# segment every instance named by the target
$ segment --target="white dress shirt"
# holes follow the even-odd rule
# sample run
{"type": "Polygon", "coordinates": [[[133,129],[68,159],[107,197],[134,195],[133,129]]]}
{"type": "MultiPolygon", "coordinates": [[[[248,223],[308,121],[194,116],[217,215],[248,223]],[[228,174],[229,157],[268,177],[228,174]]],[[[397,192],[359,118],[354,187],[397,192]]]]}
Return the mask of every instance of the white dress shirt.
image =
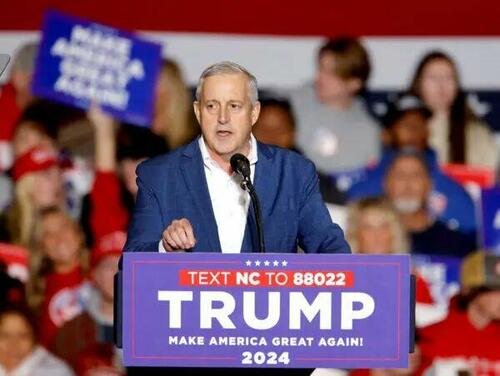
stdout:
{"type": "MultiPolygon", "coordinates": [[[[240,187],[241,177],[235,173],[228,175],[211,157],[208,151],[203,137],[199,137],[199,145],[203,160],[205,174],[214,215],[216,221],[222,253],[239,253],[243,240],[247,221],[247,217],[250,200],[249,194],[240,187]]],[[[251,135],[250,142],[250,153],[248,157],[250,164],[252,182],[254,181],[255,165],[258,159],[257,154],[257,142],[253,135],[251,135]]],[[[161,241],[159,242],[159,252],[166,252],[161,241]]]]}

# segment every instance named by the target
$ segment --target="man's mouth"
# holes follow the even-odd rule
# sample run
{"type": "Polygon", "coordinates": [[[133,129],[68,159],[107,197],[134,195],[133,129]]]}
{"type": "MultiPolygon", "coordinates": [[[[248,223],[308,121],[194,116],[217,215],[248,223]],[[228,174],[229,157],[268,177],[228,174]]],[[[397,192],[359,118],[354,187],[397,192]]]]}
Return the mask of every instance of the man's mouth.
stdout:
{"type": "Polygon", "coordinates": [[[218,130],[217,132],[217,136],[224,137],[230,136],[232,133],[231,131],[225,130],[218,130]]]}

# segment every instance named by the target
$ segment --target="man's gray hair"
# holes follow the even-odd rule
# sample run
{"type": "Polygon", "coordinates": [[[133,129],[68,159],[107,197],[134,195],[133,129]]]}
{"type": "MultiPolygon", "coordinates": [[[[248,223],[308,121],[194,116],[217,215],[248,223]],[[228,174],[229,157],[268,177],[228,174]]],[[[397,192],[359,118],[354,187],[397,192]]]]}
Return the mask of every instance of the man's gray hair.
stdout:
{"type": "Polygon", "coordinates": [[[240,65],[236,63],[228,61],[224,61],[212,65],[205,69],[200,76],[196,90],[196,100],[200,102],[202,88],[204,83],[205,78],[212,76],[218,75],[229,74],[243,74],[247,77],[248,81],[248,93],[250,100],[253,106],[258,100],[258,94],[257,81],[254,75],[250,73],[247,69],[240,65]]]}

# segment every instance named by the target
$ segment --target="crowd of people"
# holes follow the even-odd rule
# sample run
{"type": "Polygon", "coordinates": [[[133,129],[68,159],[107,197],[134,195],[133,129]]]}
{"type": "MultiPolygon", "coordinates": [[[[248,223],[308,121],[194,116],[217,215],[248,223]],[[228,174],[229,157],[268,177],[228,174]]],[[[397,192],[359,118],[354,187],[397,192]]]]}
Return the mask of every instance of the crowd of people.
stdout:
{"type": "MultiPolygon", "coordinates": [[[[261,93],[261,114],[252,132],[257,140],[301,153],[316,163],[322,195],[334,221],[342,226],[353,252],[368,254],[404,253],[455,258],[461,260],[460,290],[446,305],[438,304],[425,278],[417,272],[416,312],[417,347],[407,370],[316,370],[314,374],[427,375],[500,375],[500,257],[480,248],[476,201],[467,190],[445,172],[444,166],[458,164],[498,171],[500,151],[490,126],[474,113],[460,84],[459,70],[451,57],[440,51],[431,51],[422,58],[408,87],[388,102],[383,116],[375,116],[365,100],[372,62],[359,39],[345,37],[327,40],[318,51],[315,80],[284,95],[275,95],[270,91],[261,93]],[[496,270],[484,267],[496,262],[496,270]]],[[[94,105],[86,112],[33,96],[30,87],[38,45],[32,42],[21,47],[13,60],[9,79],[0,92],[0,375],[125,375],[120,350],[113,345],[113,279],[126,238],[126,232],[137,194],[136,167],[145,159],[166,153],[195,139],[200,134],[192,108],[193,92],[183,80],[181,68],[175,61],[164,59],[156,86],[154,112],[149,128],[119,122],[94,105]]]]}

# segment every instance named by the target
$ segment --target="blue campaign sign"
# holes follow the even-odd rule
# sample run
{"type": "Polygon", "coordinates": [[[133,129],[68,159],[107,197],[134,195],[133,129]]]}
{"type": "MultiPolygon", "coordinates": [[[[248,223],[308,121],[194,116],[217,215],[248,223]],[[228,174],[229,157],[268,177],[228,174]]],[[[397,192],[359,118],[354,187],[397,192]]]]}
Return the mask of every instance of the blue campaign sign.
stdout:
{"type": "Polygon", "coordinates": [[[411,336],[409,256],[300,254],[140,253],[124,253],[121,282],[122,338],[125,366],[230,367],[311,368],[316,367],[339,368],[407,368],[411,336]]]}
{"type": "Polygon", "coordinates": [[[428,284],[432,297],[437,304],[447,306],[451,297],[457,294],[460,288],[460,267],[462,262],[461,258],[446,256],[437,256],[431,255],[413,254],[411,258],[412,266],[425,280],[428,284]]]}
{"type": "Polygon", "coordinates": [[[161,45],[143,39],[133,34],[99,24],[69,16],[49,10],[45,15],[42,32],[42,38],[36,63],[32,87],[34,95],[46,98],[84,109],[88,109],[91,103],[96,103],[117,119],[137,125],[146,126],[150,124],[154,106],[155,88],[161,60],[161,45]]]}
{"type": "Polygon", "coordinates": [[[482,245],[484,249],[493,251],[496,253],[500,253],[500,187],[496,187],[482,190],[481,199],[481,216],[482,222],[481,231],[482,245]]]}

